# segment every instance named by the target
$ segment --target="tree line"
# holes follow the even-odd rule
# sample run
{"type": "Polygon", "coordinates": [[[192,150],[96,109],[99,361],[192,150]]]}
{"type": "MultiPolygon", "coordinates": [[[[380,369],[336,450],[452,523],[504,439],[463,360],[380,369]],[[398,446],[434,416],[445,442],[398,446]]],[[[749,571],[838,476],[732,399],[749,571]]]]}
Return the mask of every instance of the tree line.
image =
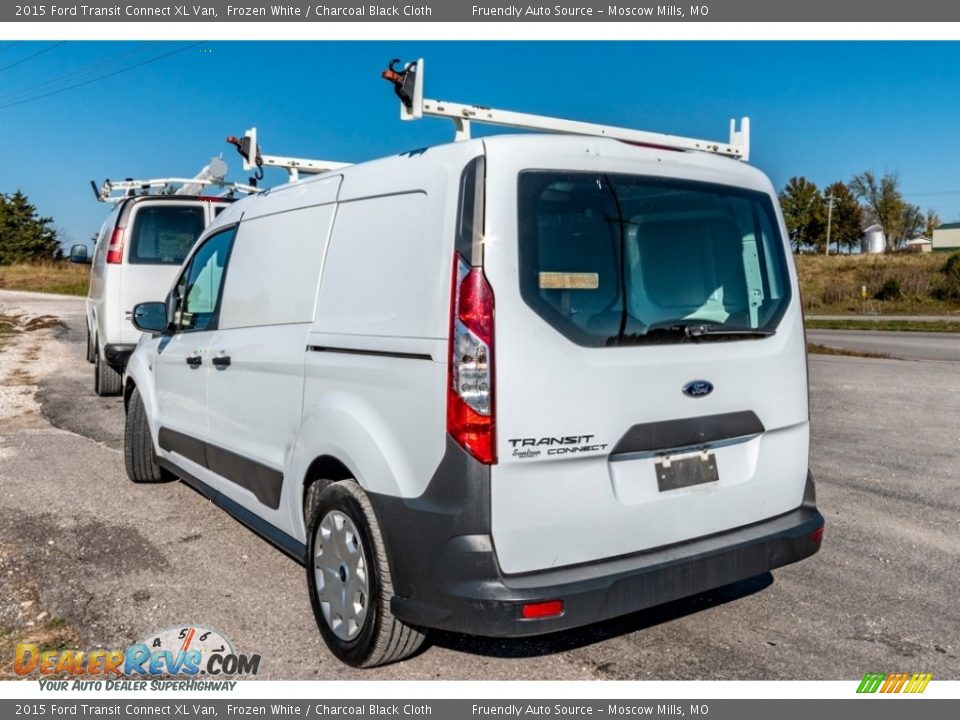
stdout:
{"type": "Polygon", "coordinates": [[[839,253],[842,246],[849,251],[859,244],[865,227],[876,224],[883,230],[887,251],[893,251],[903,243],[922,234],[930,238],[941,220],[932,209],[924,213],[920,207],[905,201],[896,174],[890,172],[879,177],[872,171],[866,171],[853,177],[849,183],[836,182],[821,190],[812,182],[803,177],[792,177],[780,193],[779,198],[791,242],[795,251],[811,248],[820,253],[825,253],[829,225],[829,242],[839,253]]]}
{"type": "Polygon", "coordinates": [[[53,218],[39,216],[36,208],[20,190],[9,195],[0,193],[0,265],[8,265],[16,263],[60,259],[63,255],[57,231],[53,227],[53,218]]]}

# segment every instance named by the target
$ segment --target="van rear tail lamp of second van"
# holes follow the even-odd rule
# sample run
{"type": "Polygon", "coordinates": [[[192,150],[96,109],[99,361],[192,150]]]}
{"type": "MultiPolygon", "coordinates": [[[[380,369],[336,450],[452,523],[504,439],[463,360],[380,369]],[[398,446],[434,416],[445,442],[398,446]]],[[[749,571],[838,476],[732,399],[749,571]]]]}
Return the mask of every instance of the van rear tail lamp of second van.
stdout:
{"type": "Polygon", "coordinates": [[[486,464],[494,464],[496,460],[494,434],[493,336],[494,332],[494,296],[481,268],[469,266],[460,254],[454,255],[454,271],[451,304],[450,351],[448,375],[447,420],[448,433],[477,459],[486,464]]]}
{"type": "Polygon", "coordinates": [[[122,263],[124,239],[124,228],[118,226],[113,230],[107,251],[106,262],[109,264],[118,264],[122,263]]]}

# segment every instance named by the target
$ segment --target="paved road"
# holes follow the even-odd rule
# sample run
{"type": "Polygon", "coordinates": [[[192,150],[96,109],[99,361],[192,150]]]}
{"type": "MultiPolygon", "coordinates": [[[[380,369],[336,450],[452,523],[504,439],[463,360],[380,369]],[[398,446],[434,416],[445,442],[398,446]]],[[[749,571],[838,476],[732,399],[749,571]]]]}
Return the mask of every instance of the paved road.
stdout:
{"type": "Polygon", "coordinates": [[[924,322],[960,322],[960,315],[805,315],[806,320],[845,320],[868,321],[901,321],[924,322]]]}
{"type": "Polygon", "coordinates": [[[808,341],[842,349],[886,354],[892,357],[907,360],[919,360],[960,363],[960,333],[926,332],[905,331],[901,332],[862,330],[807,330],[808,341]]]}
{"type": "MultiPolygon", "coordinates": [[[[429,649],[409,661],[373,671],[357,672],[334,661],[320,641],[309,609],[302,569],[179,482],[143,488],[127,482],[118,450],[123,414],[117,402],[91,396],[91,367],[84,363],[79,302],[0,293],[0,313],[14,305],[32,314],[58,311],[68,329],[23,336],[0,352],[0,384],[21,365],[36,371],[44,416],[0,417],[0,577],[0,627],[22,634],[47,622],[42,613],[64,619],[75,632],[70,647],[123,646],[159,628],[193,621],[223,630],[241,651],[262,652],[264,677],[283,679],[857,679],[867,670],[924,670],[942,679],[960,679],[960,635],[956,603],[960,593],[960,498],[957,492],[960,378],[955,365],[812,356],[812,465],[827,526],[824,550],[806,561],[730,587],[601,625],[533,640],[495,641],[438,633],[429,649]]],[[[0,671],[9,651],[0,632],[0,671]]]]}

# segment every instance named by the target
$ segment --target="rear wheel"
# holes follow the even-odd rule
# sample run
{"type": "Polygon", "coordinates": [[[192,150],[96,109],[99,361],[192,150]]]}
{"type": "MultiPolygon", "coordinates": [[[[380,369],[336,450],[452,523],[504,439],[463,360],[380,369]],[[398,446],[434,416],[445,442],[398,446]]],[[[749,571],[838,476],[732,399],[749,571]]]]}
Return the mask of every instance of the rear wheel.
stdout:
{"type": "Polygon", "coordinates": [[[95,345],[92,338],[89,328],[87,328],[86,339],[86,359],[88,363],[95,363],[95,345]]]}
{"type": "Polygon", "coordinates": [[[135,387],[130,398],[127,410],[124,433],[124,457],[127,474],[130,480],[136,483],[156,483],[173,479],[171,475],[160,468],[157,462],[155,449],[150,431],[145,409],[139,392],[135,387]]]}
{"type": "Polygon", "coordinates": [[[99,351],[95,351],[95,391],[98,396],[112,396],[119,395],[122,389],[122,374],[115,369],[103,360],[99,351]]]}
{"type": "Polygon", "coordinates": [[[417,651],[425,639],[424,634],[394,617],[390,608],[393,590],[387,556],[377,520],[366,494],[353,480],[334,482],[313,498],[309,528],[307,576],[311,602],[319,629],[330,650],[342,661],[355,667],[372,667],[405,659],[417,651]]]}

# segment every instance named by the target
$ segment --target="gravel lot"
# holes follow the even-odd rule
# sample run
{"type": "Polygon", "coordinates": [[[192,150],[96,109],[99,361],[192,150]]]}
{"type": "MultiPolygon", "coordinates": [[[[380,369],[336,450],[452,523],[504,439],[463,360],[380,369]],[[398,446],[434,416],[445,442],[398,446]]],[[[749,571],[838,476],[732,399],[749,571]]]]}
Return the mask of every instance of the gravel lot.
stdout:
{"type": "Polygon", "coordinates": [[[714,592],[596,626],[534,640],[496,641],[437,633],[431,646],[410,661],[372,671],[355,671],[335,661],[320,641],[308,603],[302,569],[181,483],[140,488],[126,480],[121,454],[122,402],[93,396],[92,367],[84,362],[82,299],[0,291],[0,313],[57,317],[63,324],[19,333],[0,342],[0,628],[0,677],[16,639],[50,634],[72,647],[124,646],[157,629],[189,622],[221,629],[241,652],[262,653],[262,677],[277,679],[858,679],[867,671],[917,670],[945,679],[960,679],[960,628],[957,611],[960,583],[960,379],[956,364],[816,356],[810,358],[813,441],[810,458],[827,527],[823,551],[804,562],[714,592]]]}

